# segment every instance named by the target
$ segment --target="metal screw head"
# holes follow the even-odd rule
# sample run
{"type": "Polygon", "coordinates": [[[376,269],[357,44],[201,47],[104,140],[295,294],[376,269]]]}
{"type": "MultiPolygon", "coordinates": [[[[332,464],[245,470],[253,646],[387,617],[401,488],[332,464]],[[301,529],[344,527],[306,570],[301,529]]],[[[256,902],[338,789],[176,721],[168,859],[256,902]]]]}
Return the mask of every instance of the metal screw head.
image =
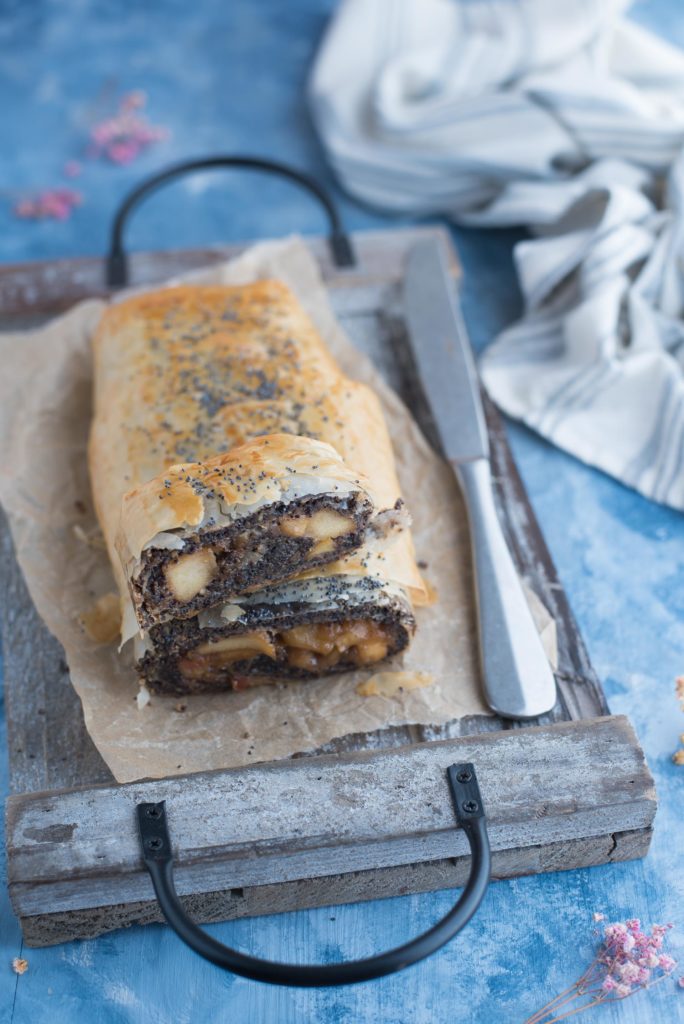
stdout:
{"type": "Polygon", "coordinates": [[[467,769],[462,769],[457,773],[456,778],[459,783],[466,783],[472,781],[472,772],[467,769]]]}
{"type": "Polygon", "coordinates": [[[145,813],[148,818],[157,819],[161,816],[161,809],[155,806],[152,806],[147,808],[145,813]]]}
{"type": "Polygon", "coordinates": [[[158,850],[163,846],[161,837],[152,837],[148,839],[146,844],[149,850],[158,850]]]}
{"type": "Polygon", "coordinates": [[[473,813],[479,810],[479,805],[476,801],[471,799],[463,802],[462,807],[463,810],[468,813],[473,813]]]}

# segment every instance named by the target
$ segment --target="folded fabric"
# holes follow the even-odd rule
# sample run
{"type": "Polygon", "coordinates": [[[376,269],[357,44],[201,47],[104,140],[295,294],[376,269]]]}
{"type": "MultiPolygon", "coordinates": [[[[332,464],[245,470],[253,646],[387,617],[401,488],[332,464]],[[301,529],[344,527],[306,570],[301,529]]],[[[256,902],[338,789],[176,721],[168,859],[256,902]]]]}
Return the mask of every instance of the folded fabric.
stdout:
{"type": "Polygon", "coordinates": [[[569,1],[561,5],[532,0],[347,0],[340,6],[312,70],[310,93],[313,115],[333,165],[343,185],[366,202],[401,211],[445,214],[461,223],[486,226],[528,225],[539,237],[516,246],[516,260],[526,309],[520,322],[503,333],[484,356],[483,380],[498,404],[564,448],[657,500],[684,509],[684,394],[681,317],[684,312],[682,170],[679,154],[684,142],[684,54],[620,17],[626,3],[569,1]]]}
{"type": "Polygon", "coordinates": [[[635,168],[611,163],[596,165],[590,171],[591,187],[578,202],[570,200],[562,185],[555,186],[560,218],[589,226],[516,247],[516,262],[526,301],[526,316],[503,333],[483,355],[481,370],[485,385],[501,407],[568,451],[609,473],[652,499],[684,510],[684,293],[681,273],[684,181],[684,159],[678,158],[671,172],[668,211],[659,211],[640,193],[630,187],[635,168]]]}

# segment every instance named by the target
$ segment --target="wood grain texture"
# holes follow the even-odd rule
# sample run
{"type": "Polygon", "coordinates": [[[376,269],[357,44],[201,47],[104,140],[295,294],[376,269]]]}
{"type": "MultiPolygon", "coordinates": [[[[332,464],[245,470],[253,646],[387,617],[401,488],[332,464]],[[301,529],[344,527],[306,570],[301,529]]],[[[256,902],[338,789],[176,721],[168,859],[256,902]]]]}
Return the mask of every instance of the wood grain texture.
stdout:
{"type": "Polygon", "coordinates": [[[19,916],[124,903],[151,898],[151,884],[141,860],[135,815],[137,803],[165,800],[177,866],[177,888],[181,894],[243,888],[466,856],[468,848],[464,834],[457,830],[444,772],[451,763],[470,760],[477,766],[493,851],[530,850],[518,860],[519,867],[544,865],[545,846],[625,832],[644,832],[651,828],[656,808],[652,779],[628,720],[614,715],[589,722],[560,724],[418,745],[408,748],[285,761],[232,770],[137,783],[10,797],[6,808],[10,895],[19,916]]]}
{"type": "MultiPolygon", "coordinates": [[[[359,871],[280,883],[188,894],[181,898],[186,910],[198,923],[210,923],[309,908],[377,900],[413,893],[422,893],[462,886],[469,873],[469,857],[453,857],[434,861],[359,871]]],[[[494,851],[492,881],[528,874],[567,870],[580,866],[587,867],[645,856],[653,833],[651,828],[549,843],[543,845],[494,851]]],[[[46,946],[70,940],[91,938],[125,927],[163,922],[163,916],[156,900],[140,900],[120,904],[20,917],[25,944],[34,947],[46,946]]]]}
{"type": "Polygon", "coordinates": [[[36,611],[15,558],[11,538],[4,514],[0,508],[0,555],[4,569],[0,576],[0,633],[3,655],[11,792],[55,789],[83,784],[111,781],[113,777],[86,731],[80,700],[71,684],[62,646],[50,633],[36,611]]]}
{"type": "MultiPolygon", "coordinates": [[[[10,317],[54,315],[83,299],[98,296],[105,297],[112,292],[105,283],[105,264],[101,258],[85,257],[72,259],[4,265],[0,271],[0,309],[3,315],[10,317]]],[[[354,251],[357,261],[354,267],[339,269],[332,263],[327,240],[318,237],[305,239],[318,261],[323,276],[332,287],[341,281],[346,286],[376,284],[401,278],[407,248],[419,239],[440,236],[448,250],[451,270],[457,275],[459,266],[448,232],[439,226],[391,231],[369,231],[352,235],[354,251]]],[[[206,248],[132,253],[129,258],[130,285],[155,284],[171,277],[233,258],[246,248],[247,242],[224,246],[219,245],[206,248]]]]}

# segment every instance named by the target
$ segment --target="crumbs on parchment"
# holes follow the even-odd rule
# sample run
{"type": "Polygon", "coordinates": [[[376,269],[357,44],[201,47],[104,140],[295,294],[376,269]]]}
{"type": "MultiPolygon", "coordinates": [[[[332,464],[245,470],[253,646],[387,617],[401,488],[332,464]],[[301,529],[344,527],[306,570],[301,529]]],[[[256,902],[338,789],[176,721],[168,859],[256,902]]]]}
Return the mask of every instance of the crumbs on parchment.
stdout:
{"type": "Polygon", "coordinates": [[[81,613],[79,617],[79,622],[90,640],[97,644],[109,644],[114,642],[120,634],[121,622],[121,607],[119,595],[113,591],[99,597],[90,608],[81,613]]]}

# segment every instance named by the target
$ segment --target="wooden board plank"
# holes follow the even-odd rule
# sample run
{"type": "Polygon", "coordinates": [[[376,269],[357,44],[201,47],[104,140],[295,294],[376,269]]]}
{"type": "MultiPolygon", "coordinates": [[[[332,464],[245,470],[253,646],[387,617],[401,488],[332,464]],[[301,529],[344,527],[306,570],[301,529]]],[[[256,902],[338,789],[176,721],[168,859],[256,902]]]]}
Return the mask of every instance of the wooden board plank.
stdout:
{"type": "Polygon", "coordinates": [[[516,871],[544,865],[546,853],[556,865],[556,844],[596,838],[603,849],[605,837],[618,832],[646,833],[652,826],[656,805],[652,779],[631,726],[625,717],[614,716],[583,723],[566,723],[387,750],[279,762],[226,771],[144,782],[11,797],[7,806],[8,878],[12,903],[19,916],[115,905],[150,899],[152,887],[140,858],[135,812],[137,802],[165,800],[177,865],[177,888],[181,894],[221,891],[464,857],[468,846],[462,831],[456,829],[444,772],[455,761],[473,761],[479,774],[493,851],[518,851],[516,871]]]}
{"type": "Polygon", "coordinates": [[[11,538],[4,514],[0,508],[0,556],[4,570],[0,574],[0,636],[2,643],[11,792],[57,789],[92,783],[111,781],[113,777],[86,731],[81,703],[71,684],[62,646],[49,632],[34,606],[15,558],[11,538]]]}
{"type": "MultiPolygon", "coordinates": [[[[463,886],[469,871],[469,857],[454,857],[434,861],[271,884],[189,894],[181,898],[186,910],[196,922],[208,923],[309,908],[372,900],[463,886]]],[[[525,875],[618,862],[646,855],[653,830],[645,829],[543,844],[539,846],[494,851],[492,881],[525,875]]],[[[33,947],[50,945],[75,939],[89,939],[123,927],[161,922],[163,918],[156,900],[141,900],[123,904],[19,917],[25,944],[33,947]]]]}
{"type": "MultiPolygon", "coordinates": [[[[112,292],[106,285],[104,260],[95,256],[51,261],[39,261],[14,265],[8,264],[0,267],[0,313],[9,317],[54,315],[83,299],[98,296],[105,297],[112,292]]],[[[339,281],[348,287],[363,286],[401,278],[407,248],[420,239],[439,236],[448,250],[451,270],[456,275],[459,271],[459,265],[448,232],[440,227],[419,227],[390,231],[368,231],[351,235],[358,264],[354,267],[339,269],[331,261],[327,240],[319,237],[305,239],[318,261],[323,277],[333,288],[339,281]]],[[[151,284],[164,281],[171,277],[233,258],[253,242],[219,245],[206,248],[132,253],[129,258],[130,283],[134,285],[151,284]]]]}

